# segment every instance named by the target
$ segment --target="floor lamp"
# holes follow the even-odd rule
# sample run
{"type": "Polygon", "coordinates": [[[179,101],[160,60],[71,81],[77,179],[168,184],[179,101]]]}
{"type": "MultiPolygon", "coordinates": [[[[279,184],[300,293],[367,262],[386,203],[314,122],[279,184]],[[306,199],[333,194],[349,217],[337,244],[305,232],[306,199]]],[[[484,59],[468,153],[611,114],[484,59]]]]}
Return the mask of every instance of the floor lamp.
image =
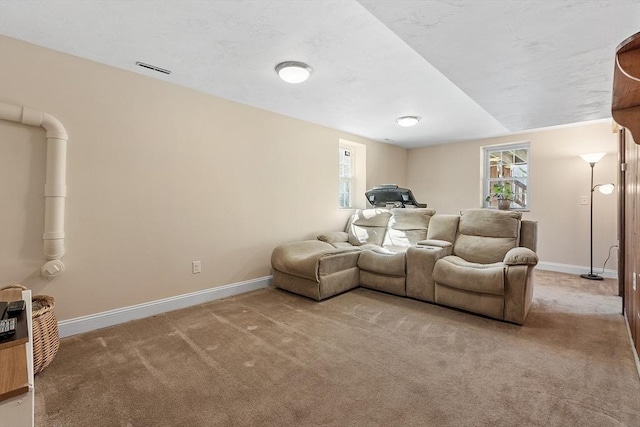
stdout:
{"type": "Polygon", "coordinates": [[[580,277],[592,280],[603,280],[603,277],[598,275],[593,272],[593,195],[596,188],[598,188],[601,193],[606,194],[612,194],[615,185],[611,183],[607,184],[598,184],[594,185],[593,180],[593,172],[595,164],[607,153],[592,153],[590,154],[584,154],[579,156],[584,160],[589,163],[591,168],[590,215],[590,272],[586,274],[581,274],[580,277]]]}

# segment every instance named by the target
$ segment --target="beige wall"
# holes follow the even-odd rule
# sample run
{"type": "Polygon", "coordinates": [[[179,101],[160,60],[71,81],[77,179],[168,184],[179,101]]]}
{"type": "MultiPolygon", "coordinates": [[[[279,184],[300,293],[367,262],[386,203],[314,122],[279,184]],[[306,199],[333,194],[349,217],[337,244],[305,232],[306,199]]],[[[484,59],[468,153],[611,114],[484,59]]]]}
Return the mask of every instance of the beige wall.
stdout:
{"type": "MultiPolygon", "coordinates": [[[[62,121],[70,136],[68,148],[65,275],[49,283],[40,277],[45,153],[45,131],[0,120],[0,286],[16,281],[57,299],[56,313],[61,320],[270,275],[269,256],[275,244],[314,236],[317,232],[342,228],[350,211],[337,209],[337,145],[340,138],[367,145],[367,189],[386,182],[411,187],[418,200],[443,213],[455,213],[464,208],[480,206],[481,146],[527,140],[531,142],[531,210],[524,217],[539,220],[539,251],[542,261],[588,266],[589,207],[580,205],[580,196],[589,195],[589,167],[577,154],[604,150],[609,153],[595,168],[595,182],[615,181],[616,139],[607,122],[456,144],[406,150],[207,95],[130,72],[119,70],[0,36],[0,98],[3,102],[24,105],[51,113],[62,121]],[[202,274],[191,275],[192,260],[202,260],[202,274]]],[[[595,193],[595,267],[600,270],[609,246],[616,242],[616,198],[595,193]]],[[[616,268],[615,252],[607,267],[616,268]]]]}
{"type": "Polygon", "coordinates": [[[207,95],[153,79],[3,37],[0,41],[0,97],[3,102],[24,105],[51,113],[63,123],[70,137],[68,146],[65,275],[51,282],[41,279],[44,169],[46,152],[44,130],[0,120],[0,286],[18,281],[39,293],[55,296],[58,320],[65,319],[270,275],[269,255],[274,246],[282,242],[312,237],[318,232],[343,228],[349,210],[337,210],[338,138],[367,144],[367,187],[388,182],[406,185],[406,150],[207,95]],[[191,275],[191,261],[202,261],[202,274],[191,275]]]}
{"type": "MultiPolygon", "coordinates": [[[[530,179],[530,212],[524,213],[524,218],[537,220],[539,224],[538,252],[542,261],[578,266],[589,266],[589,205],[580,205],[580,197],[590,195],[590,167],[578,154],[594,152],[604,152],[608,153],[594,168],[594,183],[616,182],[617,146],[617,136],[612,131],[611,123],[607,121],[460,143],[435,146],[410,150],[408,156],[408,184],[418,200],[426,202],[440,213],[456,213],[465,208],[480,207],[482,198],[481,178],[482,147],[491,145],[527,141],[531,142],[530,179]]],[[[616,194],[604,195],[596,191],[594,195],[594,271],[600,271],[607,256],[609,247],[617,243],[616,194]]],[[[614,248],[606,269],[617,269],[617,252],[614,248]]]]}

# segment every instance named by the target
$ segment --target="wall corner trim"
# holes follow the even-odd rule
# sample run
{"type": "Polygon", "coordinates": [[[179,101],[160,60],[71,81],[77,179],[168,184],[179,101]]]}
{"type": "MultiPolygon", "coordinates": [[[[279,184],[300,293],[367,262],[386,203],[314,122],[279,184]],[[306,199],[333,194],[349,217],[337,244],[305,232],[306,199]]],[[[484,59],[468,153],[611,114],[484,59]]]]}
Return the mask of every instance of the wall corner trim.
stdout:
{"type": "Polygon", "coordinates": [[[59,336],[62,338],[139,319],[212,301],[237,295],[271,286],[272,276],[263,277],[207,289],[158,300],[79,317],[58,322],[59,336]]]}

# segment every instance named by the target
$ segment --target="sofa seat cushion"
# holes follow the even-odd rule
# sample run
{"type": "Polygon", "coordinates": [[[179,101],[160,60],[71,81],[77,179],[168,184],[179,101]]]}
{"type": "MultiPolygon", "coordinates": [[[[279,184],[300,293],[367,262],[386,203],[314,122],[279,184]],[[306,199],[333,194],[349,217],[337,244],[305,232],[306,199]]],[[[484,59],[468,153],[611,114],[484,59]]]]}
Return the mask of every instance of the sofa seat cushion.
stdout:
{"type": "Polygon", "coordinates": [[[482,264],[469,262],[457,256],[446,256],[435,263],[433,274],[434,282],[446,285],[450,287],[480,293],[499,295],[504,295],[504,264],[500,262],[491,264],[482,264]]]}
{"type": "Polygon", "coordinates": [[[362,251],[358,260],[358,267],[362,270],[388,275],[404,277],[406,274],[406,269],[405,252],[393,252],[383,248],[376,250],[370,250],[362,251]]]}
{"type": "Polygon", "coordinates": [[[315,281],[319,280],[320,276],[327,275],[350,268],[355,267],[360,250],[358,248],[344,249],[339,249],[328,243],[315,240],[294,242],[281,245],[274,249],[271,261],[273,269],[295,276],[315,281]]]}
{"type": "Polygon", "coordinates": [[[386,255],[394,255],[400,253],[404,253],[408,250],[409,246],[384,245],[384,246],[372,249],[373,252],[386,255]]]}

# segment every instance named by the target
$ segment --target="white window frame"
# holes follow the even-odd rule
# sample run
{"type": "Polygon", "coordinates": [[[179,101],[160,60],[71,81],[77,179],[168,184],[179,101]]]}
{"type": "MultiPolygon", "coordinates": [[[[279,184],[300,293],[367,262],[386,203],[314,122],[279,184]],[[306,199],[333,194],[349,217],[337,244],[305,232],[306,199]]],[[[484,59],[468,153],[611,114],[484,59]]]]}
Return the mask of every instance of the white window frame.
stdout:
{"type": "Polygon", "coordinates": [[[351,208],[353,204],[353,196],[354,190],[353,185],[356,166],[355,163],[356,158],[355,151],[350,147],[341,144],[339,147],[339,208],[351,208]],[[343,160],[344,157],[349,157],[349,175],[343,174],[344,169],[343,160]],[[346,192],[342,191],[346,186],[346,192]]]}
{"type": "Polygon", "coordinates": [[[366,198],[364,193],[366,192],[366,145],[345,140],[339,138],[338,149],[338,208],[345,209],[366,208],[366,198]],[[351,174],[348,178],[341,175],[340,159],[342,150],[347,150],[350,152],[351,164],[351,174]],[[349,182],[349,196],[348,207],[341,204],[341,184],[344,182],[349,182]]]}
{"type": "MultiPolygon", "coordinates": [[[[530,210],[530,200],[531,188],[530,189],[531,152],[530,141],[519,142],[500,145],[496,145],[483,147],[482,198],[482,206],[485,208],[496,208],[491,201],[486,202],[486,197],[491,194],[493,183],[503,181],[511,182],[511,187],[516,199],[511,203],[510,210],[525,211],[530,210]],[[516,150],[524,150],[527,152],[526,167],[526,176],[503,176],[501,169],[498,169],[498,177],[491,177],[491,154],[498,152],[516,150]],[[521,191],[524,187],[524,197],[518,197],[521,191]],[[521,200],[524,204],[517,202],[521,200]]],[[[517,165],[519,163],[511,163],[510,166],[517,165]]]]}

